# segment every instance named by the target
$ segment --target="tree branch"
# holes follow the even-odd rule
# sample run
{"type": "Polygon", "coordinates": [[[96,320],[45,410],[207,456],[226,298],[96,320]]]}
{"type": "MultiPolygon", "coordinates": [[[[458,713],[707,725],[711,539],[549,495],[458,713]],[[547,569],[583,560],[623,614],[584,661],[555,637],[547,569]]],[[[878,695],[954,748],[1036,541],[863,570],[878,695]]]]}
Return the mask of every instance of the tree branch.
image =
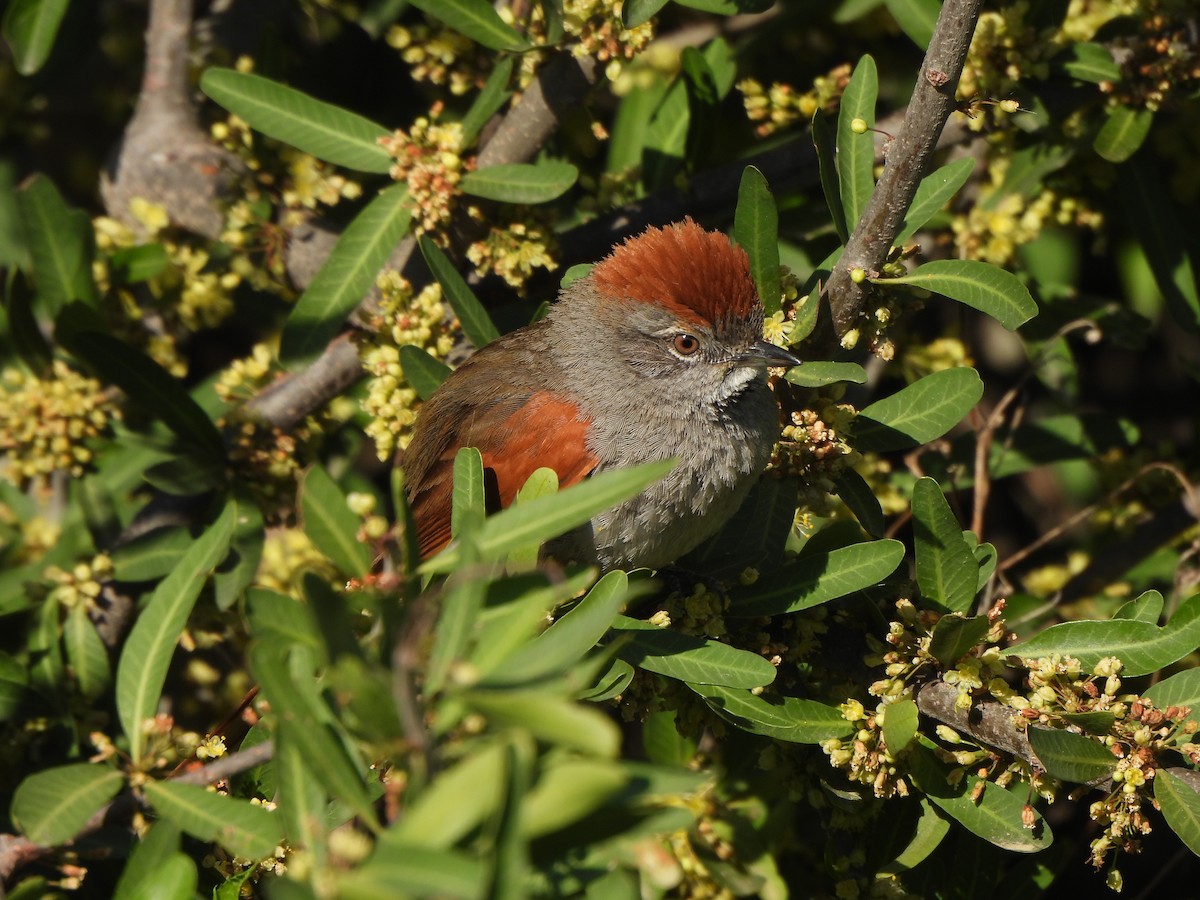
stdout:
{"type": "Polygon", "coordinates": [[[828,285],[833,324],[839,335],[848,331],[867,304],[870,286],[867,282],[855,283],[849,273],[859,269],[869,274],[879,272],[895,239],[921,178],[927,171],[943,127],[956,106],[955,93],[983,0],[944,0],[903,124],[888,151],[884,171],[831,276],[828,285]]]}

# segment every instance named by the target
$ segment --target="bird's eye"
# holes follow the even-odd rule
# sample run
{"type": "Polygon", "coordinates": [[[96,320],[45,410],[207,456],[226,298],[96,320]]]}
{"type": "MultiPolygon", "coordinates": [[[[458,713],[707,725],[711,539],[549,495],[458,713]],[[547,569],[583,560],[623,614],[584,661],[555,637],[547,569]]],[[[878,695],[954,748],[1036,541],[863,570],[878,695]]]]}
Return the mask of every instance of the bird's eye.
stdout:
{"type": "Polygon", "coordinates": [[[700,348],[700,343],[699,339],[692,335],[687,333],[681,333],[674,336],[672,344],[675,351],[682,356],[690,356],[697,352],[700,348]]]}

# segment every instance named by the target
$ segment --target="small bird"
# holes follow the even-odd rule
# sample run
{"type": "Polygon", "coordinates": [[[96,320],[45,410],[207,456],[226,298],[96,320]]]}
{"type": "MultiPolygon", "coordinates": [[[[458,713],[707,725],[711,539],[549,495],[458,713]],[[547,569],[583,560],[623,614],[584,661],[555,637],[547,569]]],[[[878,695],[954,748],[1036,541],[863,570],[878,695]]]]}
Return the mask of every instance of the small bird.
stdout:
{"type": "Polygon", "coordinates": [[[453,460],[459,448],[475,447],[482,453],[489,513],[509,505],[528,477],[541,466],[555,470],[561,488],[577,483],[594,473],[672,457],[679,462],[669,474],[639,494],[544,547],[544,554],[562,563],[597,564],[603,569],[658,568],[673,562],[714,534],[737,510],[766,465],[779,431],[779,407],[766,378],[766,368],[799,366],[797,357],[763,340],[763,308],[751,276],[747,254],[722,233],[707,231],[690,219],[661,228],[652,227],[616,247],[584,277],[568,285],[545,319],[510,333],[481,349],[446,379],[422,409],[402,462],[422,559],[438,551],[449,542],[453,460]]]}

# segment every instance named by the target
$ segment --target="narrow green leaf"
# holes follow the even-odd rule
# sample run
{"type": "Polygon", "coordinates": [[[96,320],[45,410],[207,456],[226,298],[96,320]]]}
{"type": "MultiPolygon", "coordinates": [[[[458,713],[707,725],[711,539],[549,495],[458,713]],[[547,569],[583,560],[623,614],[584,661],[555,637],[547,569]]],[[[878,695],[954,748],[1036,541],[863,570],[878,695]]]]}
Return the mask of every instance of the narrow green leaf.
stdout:
{"type": "Polygon", "coordinates": [[[560,287],[565,288],[575,281],[587,276],[593,268],[594,264],[578,264],[570,267],[564,273],[560,281],[560,287]]]}
{"type": "Polygon", "coordinates": [[[515,63],[514,57],[504,57],[497,62],[477,97],[461,121],[463,134],[464,146],[471,145],[483,127],[495,113],[499,111],[512,95],[509,85],[515,63]]]}
{"type": "Polygon", "coordinates": [[[653,191],[670,187],[685,158],[691,117],[686,81],[678,76],[670,85],[652,116],[644,135],[642,159],[642,181],[647,191],[653,191]]]}
{"type": "Polygon", "coordinates": [[[501,19],[493,6],[486,0],[410,0],[411,4],[427,14],[443,22],[454,30],[487,48],[499,51],[521,51],[529,48],[530,42],[501,19]]]}
{"type": "Polygon", "coordinates": [[[995,211],[1011,193],[1026,198],[1032,198],[1044,190],[1044,178],[1065,166],[1071,161],[1074,151],[1061,145],[1038,142],[1014,153],[1000,188],[980,201],[980,208],[986,211],[995,211]]]}
{"type": "Polygon", "coordinates": [[[885,0],[885,5],[902,30],[922,51],[927,48],[935,27],[941,6],[941,0],[885,0]]]}
{"type": "Polygon", "coordinates": [[[661,75],[655,74],[645,89],[634,91],[621,98],[614,117],[605,162],[605,171],[611,173],[624,173],[641,164],[650,120],[667,92],[667,83],[661,75]]]}
{"type": "Polygon", "coordinates": [[[1106,736],[1111,730],[1117,718],[1112,711],[1099,711],[1083,713],[1063,713],[1061,718],[1091,734],[1106,736]]]}
{"type": "Polygon", "coordinates": [[[337,896],[343,900],[379,900],[386,897],[436,897],[454,900],[476,900],[487,895],[488,863],[479,854],[447,849],[432,849],[420,843],[402,844],[397,841],[386,844],[386,852],[377,852],[365,864],[341,874],[336,880],[337,896]]]}
{"type": "Polygon", "coordinates": [[[760,579],[750,587],[737,587],[732,590],[727,617],[750,617],[779,615],[806,609],[875,585],[896,570],[904,556],[904,544],[894,540],[882,540],[851,545],[828,552],[804,557],[760,579]]]}
{"type": "Polygon", "coordinates": [[[837,153],[836,157],[839,185],[846,225],[851,232],[858,222],[874,189],[874,139],[871,131],[856,133],[851,124],[860,118],[869,128],[874,126],[878,81],[875,63],[871,55],[864,55],[859,61],[842,96],[837,125],[837,153]]]}
{"type": "Polygon", "coordinates": [[[428,236],[421,236],[417,241],[431,273],[442,287],[444,295],[460,321],[464,334],[478,350],[499,337],[499,332],[486,311],[447,256],[428,236]]]}
{"type": "Polygon", "coordinates": [[[30,840],[37,844],[53,846],[74,838],[95,812],[115,797],[125,782],[122,773],[106,766],[82,763],[48,769],[26,777],[17,788],[12,800],[11,815],[18,826],[30,840]]]}
{"type": "Polygon", "coordinates": [[[586,655],[608,631],[614,619],[629,597],[629,583],[627,575],[619,570],[613,570],[599,580],[578,604],[506,662],[500,676],[507,681],[532,680],[562,672],[586,655]]]}
{"type": "Polygon", "coordinates": [[[309,666],[289,666],[289,656],[296,658],[297,647],[290,648],[256,642],[250,652],[250,668],[278,721],[276,749],[291,743],[309,763],[309,774],[322,784],[333,798],[343,803],[369,827],[375,829],[377,825],[373,804],[363,779],[363,768],[351,758],[344,743],[329,722],[333,715],[316,693],[297,690],[299,677],[303,677],[311,686],[314,673],[309,666]]]}
{"type": "Polygon", "coordinates": [[[82,329],[62,341],[69,350],[93,368],[102,380],[121,388],[135,404],[148,414],[158,418],[200,456],[201,461],[216,464],[224,460],[224,449],[220,434],[213,422],[189,394],[181,382],[148,356],[128,344],[109,335],[82,329]]]}
{"type": "Polygon", "coordinates": [[[122,727],[130,743],[130,756],[136,764],[141,764],[146,742],[144,723],[154,715],[174,650],[197,598],[208,576],[227,554],[236,521],[236,503],[228,503],[219,517],[187,550],[177,566],[157,587],[133,626],[118,663],[116,687],[116,704],[122,727]]]}
{"type": "Polygon", "coordinates": [[[310,762],[306,760],[295,742],[286,742],[276,747],[274,760],[278,781],[277,806],[283,819],[283,829],[289,845],[310,852],[318,865],[324,860],[327,834],[328,794],[319,780],[310,775],[310,762]]]}
{"type": "Polygon", "coordinates": [[[0,723],[8,722],[19,707],[27,689],[29,678],[25,665],[10,654],[0,652],[0,723]]]}
{"type": "Polygon", "coordinates": [[[774,198],[762,173],[753,166],[747,166],[743,171],[739,188],[734,224],[734,239],[746,252],[750,260],[750,268],[767,316],[778,311],[781,297],[778,239],[778,214],[774,198]]]}
{"type": "Polygon", "coordinates": [[[624,692],[632,680],[635,674],[634,668],[622,659],[614,659],[607,670],[600,675],[591,686],[579,692],[576,699],[585,700],[595,703],[600,703],[613,698],[624,692]]]}
{"type": "Polygon", "coordinates": [[[198,881],[198,871],[195,862],[180,850],[180,830],[169,822],[160,819],[149,828],[134,847],[116,885],[112,900],[194,900],[198,881]]]}
{"type": "Polygon", "coordinates": [[[907,762],[920,787],[932,803],[975,835],[1007,851],[1031,854],[1047,848],[1053,841],[1053,835],[1041,815],[1034,810],[1034,826],[1031,830],[1024,827],[1022,819],[1027,791],[1021,790],[1019,796],[992,783],[987,783],[977,800],[973,796],[976,784],[981,780],[976,777],[965,778],[952,787],[947,782],[948,769],[940,763],[929,749],[919,745],[910,752],[907,762]]]}
{"type": "Polygon", "coordinates": [[[528,793],[521,808],[520,830],[523,836],[532,839],[552,834],[584,819],[604,805],[630,784],[633,776],[617,762],[608,760],[560,758],[544,768],[534,787],[528,793]]]}
{"type": "Polygon", "coordinates": [[[1200,644],[1200,593],[1182,602],[1167,626],[1159,628],[1150,623],[1132,620],[1115,620],[1105,621],[1083,620],[1057,624],[1012,647],[1010,652],[1023,658],[1038,658],[1056,654],[1078,658],[1084,670],[1089,670],[1105,657],[1116,656],[1125,664],[1121,674],[1133,677],[1158,671],[1195,650],[1200,644]]]}
{"type": "Polygon", "coordinates": [[[1200,796],[1193,780],[1184,780],[1195,776],[1194,772],[1187,770],[1172,770],[1159,768],[1154,779],[1154,795],[1169,826],[1183,842],[1195,855],[1200,856],[1200,796]]]}
{"type": "Polygon", "coordinates": [[[642,743],[647,757],[651,762],[659,765],[675,767],[686,767],[696,754],[697,742],[680,734],[676,724],[676,711],[668,709],[650,713],[643,722],[642,735],[642,743]]]}
{"type": "Polygon", "coordinates": [[[334,563],[342,574],[358,577],[365,575],[371,568],[371,553],[367,546],[356,538],[362,521],[348,507],[345,495],[328,474],[320,465],[314,465],[304,474],[299,491],[299,506],[303,530],[318,550],[334,563]]]}
{"type": "Polygon", "coordinates": [[[831,118],[821,108],[814,113],[811,125],[811,135],[817,155],[820,181],[827,206],[830,212],[835,230],[842,246],[848,241],[849,233],[839,179],[837,160],[836,138],[831,122],[831,118]]]}
{"type": "Polygon", "coordinates": [[[256,577],[262,557],[265,539],[265,533],[263,513],[247,489],[239,485],[233,489],[238,506],[238,515],[231,546],[233,560],[231,565],[222,567],[214,573],[213,580],[215,605],[221,610],[230,609],[256,577]]]}
{"type": "Polygon", "coordinates": [[[1157,625],[1163,610],[1165,601],[1161,593],[1156,590],[1151,590],[1122,605],[1113,615],[1113,619],[1126,619],[1139,621],[1157,625]]]}
{"type": "Polygon", "coordinates": [[[214,841],[238,856],[255,860],[272,854],[283,838],[281,817],[262,806],[207,790],[203,786],[167,781],[149,781],[144,786],[145,796],[157,813],[187,833],[203,841],[214,841]]]}
{"type": "Polygon", "coordinates": [[[689,7],[701,11],[721,15],[736,15],[746,13],[757,13],[764,12],[772,6],[773,0],[674,0],[679,5],[689,7]]]}
{"type": "MultiPolygon", "coordinates": [[[[540,467],[530,474],[515,496],[514,505],[526,503],[538,498],[554,495],[560,489],[557,473],[549,467],[540,467]]],[[[540,549],[540,544],[530,544],[525,547],[512,550],[508,555],[507,566],[509,572],[526,571],[536,569],[540,549]]]]}
{"type": "Polygon", "coordinates": [[[942,436],[964,418],[983,395],[983,383],[974,368],[960,367],[933,372],[891,396],[872,403],[860,411],[853,424],[852,443],[858,450],[882,452],[904,449],[934,440],[942,436]]]}
{"type": "Polygon", "coordinates": [[[1068,45],[1061,63],[1063,69],[1069,76],[1078,80],[1094,83],[1116,82],[1121,80],[1122,73],[1121,68],[1115,61],[1109,48],[1102,44],[1096,43],[1081,42],[1068,45]]]}
{"type": "Polygon", "coordinates": [[[885,708],[883,726],[883,734],[889,755],[894,757],[906,749],[916,736],[918,728],[919,716],[917,705],[911,698],[903,698],[889,704],[885,708]]]}
{"type": "Polygon", "coordinates": [[[445,770],[422,792],[413,799],[402,818],[381,837],[380,846],[389,850],[397,844],[408,844],[437,849],[449,848],[493,815],[501,799],[499,787],[505,775],[505,748],[501,742],[493,742],[475,751],[445,770]]]}
{"type": "MultiPolygon", "coordinates": [[[[488,518],[478,532],[475,543],[481,559],[488,560],[500,559],[512,549],[559,536],[588,521],[594,516],[634,496],[666,475],[675,464],[675,460],[665,460],[602,473],[591,477],[556,494],[503,510],[488,518]]],[[[422,565],[420,572],[439,573],[453,570],[460,562],[460,550],[454,544],[422,565]]]]}
{"type": "Polygon", "coordinates": [[[456,537],[475,533],[482,524],[486,516],[483,460],[480,452],[476,448],[464,447],[458,451],[453,464],[452,519],[452,535],[456,537]]]}
{"type": "Polygon", "coordinates": [[[120,249],[110,256],[110,265],[113,272],[118,278],[128,284],[143,282],[159,276],[171,262],[164,246],[158,242],[120,249]]]}
{"type": "Polygon", "coordinates": [[[774,666],[760,655],[735,648],[719,642],[690,635],[619,615],[613,622],[614,633],[622,640],[617,649],[618,656],[636,667],[690,683],[720,685],[737,688],[754,688],[770,684],[777,674],[774,666]]]}
{"type": "Polygon", "coordinates": [[[12,0],[4,15],[2,31],[4,37],[11,49],[15,67],[21,75],[29,76],[39,71],[49,56],[70,0],[12,0]]]}
{"type": "Polygon", "coordinates": [[[543,691],[480,691],[462,694],[463,701],[492,721],[526,730],[540,740],[600,757],[615,758],[620,750],[621,736],[616,724],[598,709],[543,691]]]}
{"type": "Polygon", "coordinates": [[[993,265],[975,260],[936,260],[922,265],[903,277],[873,279],[874,283],[885,286],[898,284],[911,285],[938,293],[992,316],[1009,330],[1014,330],[1035,316],[1039,310],[1028,290],[1018,277],[993,265]]]}
{"type": "Polygon", "coordinates": [[[972,648],[979,644],[990,629],[990,623],[986,616],[967,617],[955,613],[942,616],[935,625],[931,635],[929,652],[946,668],[951,668],[972,648]]]}
{"type": "Polygon", "coordinates": [[[1118,191],[1126,218],[1126,222],[1144,253],[1151,271],[1171,313],[1176,322],[1193,334],[1200,330],[1200,284],[1190,248],[1188,222],[1189,215],[1169,193],[1154,160],[1141,156],[1122,166],[1118,180],[1118,191]]]}
{"type": "Polygon", "coordinates": [[[855,516],[865,531],[873,537],[878,538],[883,534],[885,522],[881,505],[871,488],[859,473],[853,469],[847,468],[834,479],[835,492],[855,516]]]}
{"type": "Polygon", "coordinates": [[[328,162],[358,171],[387,174],[394,161],[378,142],[380,138],[390,134],[389,130],[359,115],[258,75],[222,68],[208,68],[200,79],[200,89],[219,105],[242,118],[256,130],[328,162]]]}
{"type": "Polygon", "coordinates": [[[63,637],[67,661],[72,668],[81,694],[88,699],[98,698],[106,692],[111,682],[111,670],[107,650],[83,604],[79,604],[70,611],[64,624],[63,637]]]}
{"type": "Polygon", "coordinates": [[[912,499],[917,581],[923,596],[949,612],[964,612],[970,609],[976,592],[978,567],[970,548],[962,535],[962,530],[935,479],[927,477],[918,480],[914,486],[912,499]]]}
{"type": "Polygon", "coordinates": [[[1149,133],[1154,117],[1154,111],[1143,107],[1133,107],[1122,105],[1115,105],[1107,110],[1104,124],[1096,135],[1093,146],[1098,155],[1111,163],[1122,163],[1129,159],[1141,147],[1149,133]]]}
{"type": "MultiPolygon", "coordinates": [[[[995,571],[998,561],[998,553],[995,546],[986,542],[975,547],[973,553],[978,568],[977,577],[976,593],[984,589],[995,571]]],[[[975,538],[972,532],[964,532],[964,538],[975,538]]]]}
{"type": "Polygon", "coordinates": [[[578,179],[578,169],[568,162],[544,161],[536,164],[518,163],[492,166],[465,173],[460,182],[460,188],[465,194],[508,203],[529,204],[538,204],[556,199],[568,191],[578,179]]]}
{"type": "Polygon", "coordinates": [[[1110,777],[1116,768],[1118,760],[1108,748],[1097,739],[1066,731],[1035,726],[1028,730],[1029,741],[1040,763],[1051,776],[1065,782],[1077,784],[1087,784],[1104,780],[1110,777]]]}
{"type": "Polygon", "coordinates": [[[8,294],[0,318],[0,335],[7,331],[7,335],[18,358],[33,373],[41,373],[50,367],[53,354],[34,312],[32,291],[24,279],[14,277],[9,284],[8,294]],[[7,323],[1,321],[7,313],[7,323]]]}
{"type": "Polygon", "coordinates": [[[422,348],[414,345],[405,345],[399,348],[400,364],[406,381],[415,390],[422,400],[428,400],[451,372],[451,368],[422,348]]]}
{"type": "Polygon", "coordinates": [[[256,587],[248,591],[246,598],[252,637],[283,647],[292,644],[299,644],[318,654],[325,654],[325,644],[314,614],[307,604],[293,597],[256,587]]]}
{"type": "Polygon", "coordinates": [[[705,699],[706,703],[723,718],[745,731],[795,743],[815,743],[848,736],[855,727],[843,717],[838,709],[813,701],[787,697],[763,697],[746,690],[738,690],[718,685],[689,683],[688,687],[705,699]]]}
{"type": "Polygon", "coordinates": [[[281,335],[280,358],[285,365],[295,368],[309,361],[320,353],[341,328],[347,316],[366,295],[393,250],[408,230],[412,220],[411,208],[405,186],[397,183],[385,189],[362,210],[340,236],[327,260],[294,306],[281,335]]]}
{"type": "Polygon", "coordinates": [[[789,369],[785,376],[786,380],[803,387],[813,388],[841,382],[864,384],[867,380],[866,372],[858,363],[823,361],[806,361],[803,365],[789,369]]]}
{"type": "Polygon", "coordinates": [[[1191,708],[1191,712],[1185,721],[1193,721],[1200,724],[1200,668],[1191,668],[1171,676],[1153,685],[1144,692],[1143,696],[1153,701],[1157,709],[1164,710],[1172,706],[1191,708]]]}
{"type": "Polygon", "coordinates": [[[971,176],[975,163],[974,158],[964,157],[939,168],[922,179],[902,223],[900,231],[893,242],[894,246],[901,246],[908,240],[948,203],[971,176]]]}
{"type": "Polygon", "coordinates": [[[921,810],[915,833],[903,851],[893,859],[879,868],[877,873],[881,876],[899,874],[914,867],[929,857],[937,848],[950,830],[949,820],[938,814],[927,798],[921,798],[920,803],[921,810]]]}
{"type": "Polygon", "coordinates": [[[16,201],[23,237],[29,250],[33,279],[38,297],[49,315],[55,316],[72,301],[78,300],[90,306],[96,306],[98,295],[92,276],[91,266],[94,250],[94,237],[90,220],[85,212],[68,206],[52,181],[39,173],[21,185],[16,194],[16,201]]]}
{"type": "Polygon", "coordinates": [[[468,571],[468,566],[464,566],[462,571],[452,573],[448,580],[425,674],[424,693],[434,695],[443,688],[452,665],[464,656],[473,634],[486,598],[486,584],[482,578],[468,571]]]}
{"type": "Polygon", "coordinates": [[[668,0],[627,0],[622,7],[622,20],[625,28],[632,29],[650,20],[665,6],[668,0]]]}

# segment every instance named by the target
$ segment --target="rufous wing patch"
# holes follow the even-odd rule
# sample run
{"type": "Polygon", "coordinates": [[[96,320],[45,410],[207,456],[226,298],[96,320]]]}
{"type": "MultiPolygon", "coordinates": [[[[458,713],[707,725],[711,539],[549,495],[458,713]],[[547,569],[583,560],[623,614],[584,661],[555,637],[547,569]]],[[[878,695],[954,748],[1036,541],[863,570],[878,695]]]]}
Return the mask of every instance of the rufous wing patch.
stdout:
{"type": "Polygon", "coordinates": [[[759,302],[745,251],[720,232],[707,231],[691,219],[660,228],[652,227],[616,247],[611,254],[595,266],[592,272],[593,284],[605,294],[616,299],[663,305],[683,320],[712,326],[727,317],[744,318],[751,314],[759,302]]]}
{"type": "Polygon", "coordinates": [[[425,559],[442,549],[450,541],[452,472],[454,457],[463,446],[473,446],[480,450],[483,461],[489,514],[511,505],[518,491],[536,469],[546,467],[556,471],[561,489],[578,483],[595,469],[599,459],[587,449],[586,440],[590,422],[571,401],[550,391],[537,391],[513,411],[505,410],[502,418],[483,415],[475,418],[472,426],[456,434],[454,440],[428,474],[420,490],[412,499],[412,510],[417,529],[420,557],[425,559]]]}

